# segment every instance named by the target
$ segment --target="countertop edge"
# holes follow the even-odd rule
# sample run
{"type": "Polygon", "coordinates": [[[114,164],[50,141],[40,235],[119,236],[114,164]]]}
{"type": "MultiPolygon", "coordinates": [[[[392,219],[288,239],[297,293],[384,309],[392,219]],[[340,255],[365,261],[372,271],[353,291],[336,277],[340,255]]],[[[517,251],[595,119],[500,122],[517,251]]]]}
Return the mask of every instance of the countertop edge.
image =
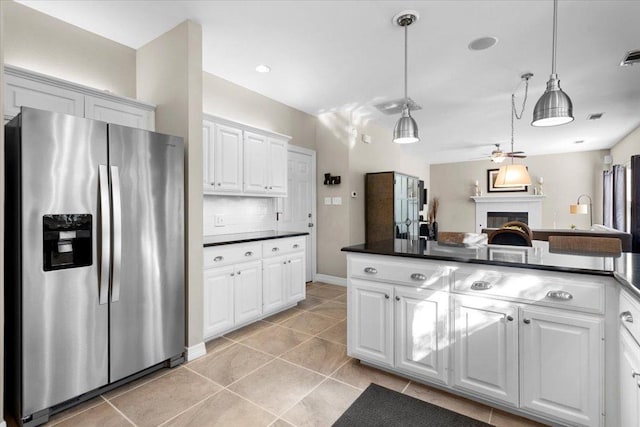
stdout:
{"type": "Polygon", "coordinates": [[[232,244],[245,243],[258,241],[278,239],[293,237],[310,235],[308,232],[286,232],[286,234],[275,236],[256,237],[250,238],[243,238],[226,241],[222,242],[206,243],[203,244],[203,247],[207,247],[220,246],[232,244]]]}

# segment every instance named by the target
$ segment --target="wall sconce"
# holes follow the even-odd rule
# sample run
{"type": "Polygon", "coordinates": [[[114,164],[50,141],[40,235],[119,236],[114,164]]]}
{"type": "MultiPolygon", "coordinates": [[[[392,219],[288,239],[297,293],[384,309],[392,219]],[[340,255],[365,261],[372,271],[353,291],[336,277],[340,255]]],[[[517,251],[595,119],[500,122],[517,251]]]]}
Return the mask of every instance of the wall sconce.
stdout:
{"type": "Polygon", "coordinates": [[[583,194],[578,197],[576,204],[570,204],[570,214],[585,214],[590,213],[590,225],[593,225],[592,204],[592,200],[590,196],[586,194],[583,194]],[[590,204],[581,204],[579,200],[584,197],[588,198],[590,204]]]}
{"type": "Polygon", "coordinates": [[[332,177],[330,173],[325,173],[324,176],[325,177],[324,181],[324,185],[337,185],[341,183],[341,177],[339,176],[333,176],[332,177]]]}

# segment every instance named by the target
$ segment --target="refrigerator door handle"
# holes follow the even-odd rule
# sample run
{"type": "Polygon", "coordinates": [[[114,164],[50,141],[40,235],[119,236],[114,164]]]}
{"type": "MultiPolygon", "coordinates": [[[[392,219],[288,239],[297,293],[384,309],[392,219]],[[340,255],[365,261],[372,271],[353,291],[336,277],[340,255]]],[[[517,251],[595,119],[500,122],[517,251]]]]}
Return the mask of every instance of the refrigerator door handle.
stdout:
{"type": "Polygon", "coordinates": [[[109,278],[111,247],[111,232],[110,211],[108,169],[106,165],[99,165],[99,181],[101,225],[101,259],[99,285],[99,305],[108,303],[109,295],[109,278]]]}
{"type": "Polygon", "coordinates": [[[112,279],[111,302],[117,302],[120,298],[121,272],[122,240],[122,223],[121,196],[119,174],[119,170],[117,166],[111,166],[112,198],[113,235],[113,262],[112,279]]]}

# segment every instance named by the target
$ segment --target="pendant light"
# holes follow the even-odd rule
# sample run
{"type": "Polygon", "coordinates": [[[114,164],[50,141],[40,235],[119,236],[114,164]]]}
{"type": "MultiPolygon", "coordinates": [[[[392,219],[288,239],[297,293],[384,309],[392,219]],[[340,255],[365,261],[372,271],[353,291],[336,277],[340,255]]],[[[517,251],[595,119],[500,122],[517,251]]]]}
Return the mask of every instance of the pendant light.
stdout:
{"type": "Polygon", "coordinates": [[[395,126],[393,136],[393,142],[400,144],[414,143],[419,141],[418,127],[417,124],[410,114],[407,91],[407,28],[418,19],[417,13],[410,11],[400,13],[396,20],[397,25],[404,27],[405,40],[404,47],[404,103],[401,116],[395,126]]]}
{"type": "MultiPolygon", "coordinates": [[[[515,164],[513,155],[511,158],[511,163],[501,166],[495,181],[494,187],[518,187],[531,185],[531,179],[528,173],[526,166],[522,164],[515,164]]],[[[528,88],[528,79],[533,75],[530,73],[526,73],[521,76],[525,81],[525,95],[520,115],[518,115],[515,106],[515,95],[512,93],[511,102],[511,152],[514,153],[514,118],[521,119],[523,114],[527,98],[528,88]]]]}
{"type": "Polygon", "coordinates": [[[557,10],[558,0],[554,0],[553,29],[552,69],[552,71],[545,91],[536,104],[534,108],[532,126],[546,127],[560,125],[568,123],[574,120],[572,102],[568,95],[560,88],[560,82],[556,73],[556,56],[557,34],[557,10]]]}

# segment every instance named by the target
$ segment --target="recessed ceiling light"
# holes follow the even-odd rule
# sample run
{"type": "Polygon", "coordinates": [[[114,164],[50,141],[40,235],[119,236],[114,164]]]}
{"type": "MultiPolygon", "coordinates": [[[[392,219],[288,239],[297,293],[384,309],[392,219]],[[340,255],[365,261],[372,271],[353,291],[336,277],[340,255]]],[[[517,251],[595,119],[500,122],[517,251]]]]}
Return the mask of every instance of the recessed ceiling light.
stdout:
{"type": "Polygon", "coordinates": [[[260,73],[269,73],[271,70],[272,69],[268,66],[263,64],[261,64],[257,66],[255,70],[260,73]]]}
{"type": "Polygon", "coordinates": [[[573,142],[576,144],[580,144],[584,143],[584,140],[577,140],[573,142]]]}
{"type": "Polygon", "coordinates": [[[593,113],[588,115],[587,120],[596,120],[601,119],[604,113],[593,113]]]}
{"type": "Polygon", "coordinates": [[[469,43],[468,48],[471,50],[484,50],[489,48],[495,45],[499,40],[495,37],[483,37],[476,39],[469,43]]]}

